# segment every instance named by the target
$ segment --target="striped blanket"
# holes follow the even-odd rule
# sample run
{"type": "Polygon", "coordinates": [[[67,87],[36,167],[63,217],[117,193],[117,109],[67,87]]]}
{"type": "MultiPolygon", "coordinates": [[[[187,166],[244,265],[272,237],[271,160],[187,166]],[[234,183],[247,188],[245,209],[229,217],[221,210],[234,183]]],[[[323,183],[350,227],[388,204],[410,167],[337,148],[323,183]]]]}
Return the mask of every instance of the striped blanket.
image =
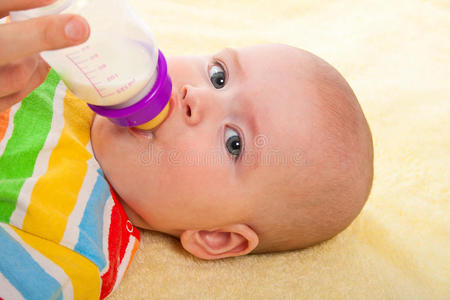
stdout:
{"type": "Polygon", "coordinates": [[[93,155],[90,140],[90,126],[94,116],[86,104],[71,94],[55,72],[51,71],[45,82],[25,99],[4,112],[0,113],[0,299],[102,299],[111,293],[120,282],[139,244],[139,232],[129,221],[115,193],[110,187],[93,155]]]}

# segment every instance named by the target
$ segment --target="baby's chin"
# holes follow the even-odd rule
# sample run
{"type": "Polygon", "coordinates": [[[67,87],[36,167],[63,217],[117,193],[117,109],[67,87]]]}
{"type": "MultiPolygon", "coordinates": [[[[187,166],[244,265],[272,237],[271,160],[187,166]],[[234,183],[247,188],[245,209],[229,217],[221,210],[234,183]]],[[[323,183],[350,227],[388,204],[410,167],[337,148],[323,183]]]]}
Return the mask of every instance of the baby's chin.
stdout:
{"type": "Polygon", "coordinates": [[[116,124],[107,118],[99,115],[95,115],[91,128],[91,135],[93,139],[100,139],[103,143],[112,141],[116,142],[122,137],[127,137],[142,138],[151,139],[153,134],[149,131],[139,130],[132,127],[123,127],[116,124]]]}
{"type": "MultiPolygon", "coordinates": [[[[132,150],[127,147],[136,144],[132,141],[136,140],[128,128],[118,126],[105,117],[98,115],[96,115],[91,126],[91,143],[95,158],[103,168],[103,164],[111,160],[111,156],[117,156],[117,152],[121,149],[125,149],[132,150]]],[[[114,158],[119,160],[119,157],[114,158]]]]}

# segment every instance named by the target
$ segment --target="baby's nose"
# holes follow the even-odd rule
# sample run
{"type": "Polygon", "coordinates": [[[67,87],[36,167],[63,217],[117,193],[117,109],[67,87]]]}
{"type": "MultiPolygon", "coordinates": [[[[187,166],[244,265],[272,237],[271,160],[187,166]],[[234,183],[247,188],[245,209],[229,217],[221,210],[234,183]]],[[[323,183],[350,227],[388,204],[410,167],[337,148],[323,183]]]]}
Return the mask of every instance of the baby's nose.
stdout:
{"type": "Polygon", "coordinates": [[[185,111],[185,120],[187,124],[192,126],[196,125],[200,122],[201,118],[201,105],[198,93],[195,87],[189,85],[185,85],[181,91],[182,98],[181,100],[183,108],[185,111]]]}

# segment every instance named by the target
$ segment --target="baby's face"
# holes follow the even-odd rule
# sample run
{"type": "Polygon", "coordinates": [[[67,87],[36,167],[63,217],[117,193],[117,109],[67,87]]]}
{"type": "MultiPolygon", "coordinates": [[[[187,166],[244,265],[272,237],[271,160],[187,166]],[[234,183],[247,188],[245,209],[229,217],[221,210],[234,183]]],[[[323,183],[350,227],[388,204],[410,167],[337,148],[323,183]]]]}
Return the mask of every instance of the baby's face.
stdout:
{"type": "Polygon", "coordinates": [[[315,113],[310,103],[300,100],[314,98],[315,90],[297,73],[290,72],[290,55],[296,54],[283,50],[277,44],[237,49],[225,49],[212,56],[174,57],[168,58],[169,73],[173,82],[173,89],[168,118],[154,131],[151,139],[146,132],[140,132],[116,126],[106,119],[98,116],[94,120],[92,135],[95,154],[107,178],[126,204],[146,222],[148,228],[178,236],[186,229],[211,229],[228,224],[244,222],[252,215],[252,208],[268,199],[279,200],[286,191],[290,176],[298,164],[304,164],[302,148],[312,137],[312,122],[307,122],[315,113]]]}

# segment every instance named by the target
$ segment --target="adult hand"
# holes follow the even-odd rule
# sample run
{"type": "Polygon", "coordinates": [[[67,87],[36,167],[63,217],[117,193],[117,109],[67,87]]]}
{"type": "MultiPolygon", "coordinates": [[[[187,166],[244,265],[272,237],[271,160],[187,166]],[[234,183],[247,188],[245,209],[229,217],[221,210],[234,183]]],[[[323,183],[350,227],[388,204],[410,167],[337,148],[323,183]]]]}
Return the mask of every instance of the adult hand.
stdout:
{"type": "MultiPolygon", "coordinates": [[[[0,112],[20,101],[36,88],[45,80],[50,68],[39,55],[40,51],[59,49],[83,43],[88,39],[90,32],[89,26],[86,20],[80,16],[75,15],[62,14],[41,17],[24,21],[0,24],[0,112]]],[[[30,9],[51,4],[54,0],[0,0],[0,18],[8,16],[11,11],[30,9]]]]}

